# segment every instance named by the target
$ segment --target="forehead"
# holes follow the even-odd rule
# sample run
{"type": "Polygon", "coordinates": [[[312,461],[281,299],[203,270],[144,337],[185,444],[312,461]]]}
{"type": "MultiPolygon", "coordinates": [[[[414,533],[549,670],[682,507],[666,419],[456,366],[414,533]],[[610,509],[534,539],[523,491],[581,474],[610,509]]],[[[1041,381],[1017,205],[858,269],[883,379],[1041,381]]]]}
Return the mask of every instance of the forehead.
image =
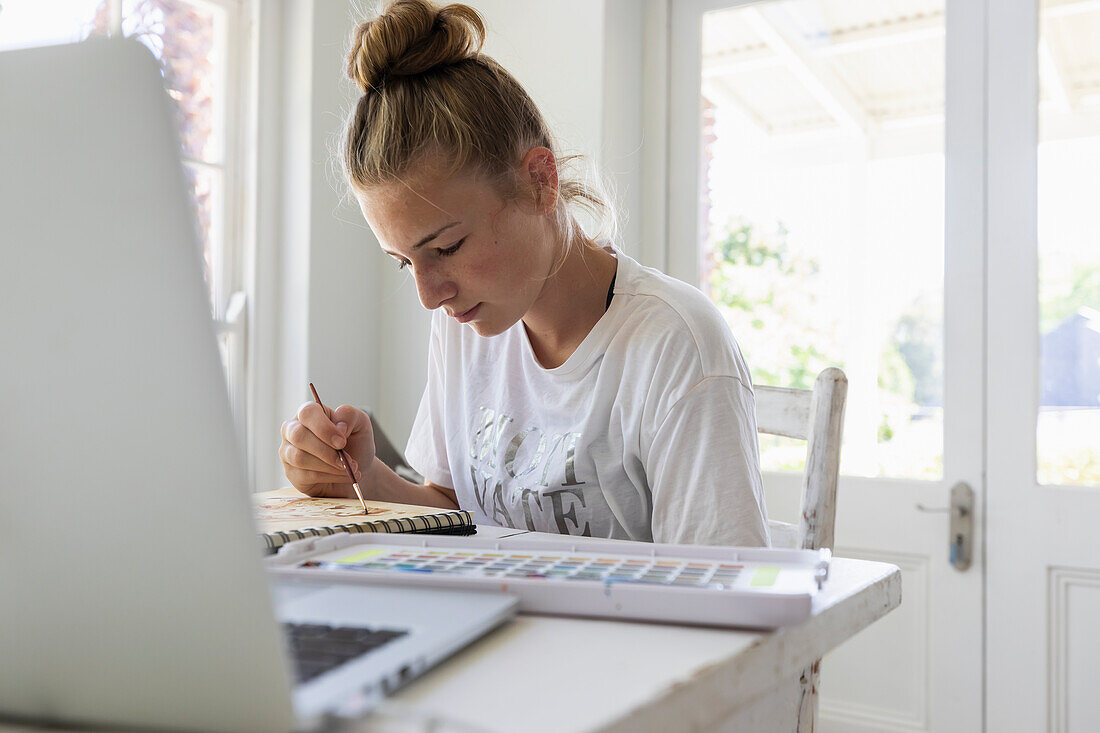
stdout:
{"type": "Polygon", "coordinates": [[[480,176],[468,173],[448,174],[420,167],[396,180],[373,186],[356,194],[364,216],[384,248],[391,251],[406,251],[425,236],[452,222],[468,223],[483,218],[502,206],[503,199],[491,183],[480,176]]]}

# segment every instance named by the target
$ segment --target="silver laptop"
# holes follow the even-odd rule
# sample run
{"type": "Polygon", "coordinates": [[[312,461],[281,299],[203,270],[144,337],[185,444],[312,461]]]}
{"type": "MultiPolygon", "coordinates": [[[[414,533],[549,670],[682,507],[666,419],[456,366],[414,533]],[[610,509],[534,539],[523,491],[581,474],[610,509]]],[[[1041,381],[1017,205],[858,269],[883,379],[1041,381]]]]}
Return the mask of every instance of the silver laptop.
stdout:
{"type": "Polygon", "coordinates": [[[202,731],[287,730],[316,727],[335,716],[357,716],[389,691],[511,616],[517,602],[505,595],[307,584],[270,586],[262,565],[200,268],[199,252],[170,109],[156,60],[136,41],[91,41],[80,44],[0,53],[0,513],[0,718],[202,731]],[[291,662],[291,648],[310,655],[303,663],[291,662]]]}

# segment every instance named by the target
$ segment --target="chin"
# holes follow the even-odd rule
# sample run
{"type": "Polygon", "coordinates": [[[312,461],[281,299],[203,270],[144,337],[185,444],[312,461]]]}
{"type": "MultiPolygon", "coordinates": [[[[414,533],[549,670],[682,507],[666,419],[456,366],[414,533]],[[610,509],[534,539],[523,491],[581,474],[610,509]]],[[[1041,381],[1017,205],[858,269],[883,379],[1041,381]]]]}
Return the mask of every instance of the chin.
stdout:
{"type": "Polygon", "coordinates": [[[498,335],[508,329],[496,327],[492,324],[480,321],[476,321],[468,324],[479,336],[486,337],[490,337],[498,335]]]}
{"type": "Polygon", "coordinates": [[[510,322],[504,322],[494,319],[479,319],[464,325],[471,327],[478,335],[486,338],[499,335],[503,333],[513,326],[518,320],[510,322]]]}

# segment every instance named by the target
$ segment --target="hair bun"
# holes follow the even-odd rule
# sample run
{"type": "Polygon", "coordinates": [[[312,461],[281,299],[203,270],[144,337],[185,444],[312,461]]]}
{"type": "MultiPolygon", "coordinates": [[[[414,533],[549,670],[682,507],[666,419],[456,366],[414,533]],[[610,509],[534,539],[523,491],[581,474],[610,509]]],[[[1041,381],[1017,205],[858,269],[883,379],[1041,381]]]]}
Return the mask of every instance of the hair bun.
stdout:
{"type": "Polygon", "coordinates": [[[419,75],[441,66],[449,65],[478,55],[484,41],[485,27],[477,11],[467,5],[455,4],[440,7],[427,0],[394,0],[377,19],[362,23],[357,27],[347,61],[347,74],[365,92],[371,89],[379,90],[387,77],[419,75]]]}

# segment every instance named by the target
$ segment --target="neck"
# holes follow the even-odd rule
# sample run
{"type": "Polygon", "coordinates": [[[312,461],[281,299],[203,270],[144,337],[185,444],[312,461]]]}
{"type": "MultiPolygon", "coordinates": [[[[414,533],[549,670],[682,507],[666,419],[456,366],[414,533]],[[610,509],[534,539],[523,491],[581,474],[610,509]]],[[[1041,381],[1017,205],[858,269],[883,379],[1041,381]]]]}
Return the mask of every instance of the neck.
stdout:
{"type": "Polygon", "coordinates": [[[570,248],[560,269],[546,281],[538,298],[522,320],[539,363],[548,368],[559,366],[568,359],[604,314],[608,289],[617,268],[617,259],[607,251],[577,242],[570,248]]]}

